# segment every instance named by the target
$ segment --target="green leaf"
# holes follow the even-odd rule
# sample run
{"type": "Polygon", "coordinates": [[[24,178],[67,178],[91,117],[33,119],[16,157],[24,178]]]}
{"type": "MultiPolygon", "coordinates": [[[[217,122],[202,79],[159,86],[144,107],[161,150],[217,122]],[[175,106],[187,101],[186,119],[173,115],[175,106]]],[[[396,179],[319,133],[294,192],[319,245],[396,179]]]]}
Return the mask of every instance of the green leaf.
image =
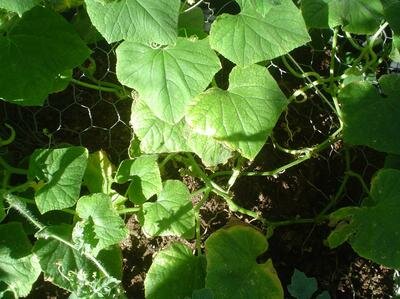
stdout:
{"type": "Polygon", "coordinates": [[[83,179],[84,183],[87,187],[90,193],[99,193],[110,194],[112,190],[111,187],[113,181],[112,178],[114,167],[112,163],[109,160],[106,153],[102,150],[90,154],[88,160],[87,165],[83,179]]]}
{"type": "Polygon", "coordinates": [[[39,262],[36,256],[31,253],[31,245],[22,227],[21,223],[11,222],[10,223],[2,224],[0,226],[0,283],[0,295],[7,290],[13,293],[16,298],[26,297],[30,293],[33,284],[39,276],[41,270],[39,262]]]}
{"type": "Polygon", "coordinates": [[[384,15],[389,24],[391,28],[397,35],[400,34],[400,21],[398,17],[398,16],[400,12],[400,2],[396,1],[393,1],[387,4],[383,3],[384,11],[384,15]]]}
{"type": "Polygon", "coordinates": [[[236,64],[244,66],[278,57],[287,53],[294,49],[307,43],[310,39],[303,19],[300,12],[296,7],[291,0],[269,1],[263,3],[263,1],[256,1],[250,2],[243,0],[238,1],[241,8],[241,13],[237,15],[232,15],[224,14],[220,16],[213,22],[210,33],[210,43],[211,47],[236,64]]]}
{"type": "Polygon", "coordinates": [[[267,138],[276,124],[281,113],[287,104],[287,100],[275,81],[266,68],[258,65],[254,65],[247,67],[235,67],[230,74],[230,85],[227,91],[216,88],[212,88],[201,94],[194,99],[192,105],[188,110],[186,120],[196,133],[212,137],[222,142],[232,149],[239,151],[241,155],[251,160],[254,159],[265,143],[267,138]]]}
{"type": "Polygon", "coordinates": [[[139,205],[144,203],[148,199],[162,190],[162,183],[156,155],[148,155],[146,156],[140,156],[133,160],[126,160],[122,161],[117,171],[115,179],[117,183],[125,183],[130,180],[131,182],[128,188],[128,198],[134,203],[139,205]]]}
{"type": "Polygon", "coordinates": [[[391,168],[395,169],[400,170],[400,155],[396,155],[388,154],[385,159],[384,168],[391,168]]]}
{"type": "Polygon", "coordinates": [[[270,259],[265,263],[258,263],[256,259],[260,255],[266,251],[268,246],[265,236],[260,232],[249,226],[236,225],[228,228],[224,228],[215,232],[207,239],[205,244],[206,250],[207,266],[206,287],[213,291],[215,298],[222,299],[241,299],[245,298],[260,299],[270,298],[273,299],[279,299],[283,298],[283,290],[278,277],[270,259]]]}
{"type": "Polygon", "coordinates": [[[205,270],[203,264],[203,260],[202,256],[194,256],[191,249],[180,243],[175,243],[157,253],[149,270],[146,276],[145,283],[145,295],[146,299],[168,299],[172,298],[177,299],[183,299],[187,296],[191,297],[194,290],[204,288],[205,270]]]}
{"type": "MultiPolygon", "coordinates": [[[[60,287],[69,291],[78,293],[80,298],[90,298],[89,295],[93,295],[93,290],[90,286],[97,286],[97,292],[101,294],[101,286],[106,288],[110,286],[106,283],[114,284],[118,281],[114,278],[106,280],[100,272],[89,259],[80,252],[67,244],[73,245],[71,239],[72,227],[68,225],[50,226],[40,233],[42,236],[57,235],[57,239],[49,237],[45,239],[39,239],[35,244],[33,250],[35,254],[39,257],[41,267],[44,273],[45,279],[60,287]]],[[[105,269],[111,269],[110,274],[114,274],[114,271],[120,267],[115,267],[115,264],[121,264],[121,255],[118,250],[112,249],[98,254],[97,261],[102,264],[105,269]],[[108,264],[112,261],[113,265],[108,264]]],[[[114,298],[109,296],[105,298],[114,298]]],[[[111,291],[109,287],[107,291],[111,291]]]]}
{"type": "Polygon", "coordinates": [[[143,152],[148,154],[155,153],[188,152],[193,151],[200,157],[206,166],[214,166],[225,163],[232,155],[231,151],[218,142],[210,138],[195,133],[192,129],[188,127],[184,119],[174,125],[164,122],[155,116],[143,101],[139,101],[134,102],[132,107],[131,122],[134,132],[141,141],[140,148],[143,152]]]}
{"type": "Polygon", "coordinates": [[[398,134],[400,130],[400,108],[398,95],[399,93],[400,77],[396,75],[383,75],[379,80],[380,87],[382,94],[380,94],[377,88],[372,84],[365,82],[354,82],[344,87],[339,94],[339,100],[342,105],[342,113],[344,125],[344,140],[349,143],[356,145],[365,145],[371,147],[376,150],[396,154],[400,154],[400,139],[398,134]]]}
{"type": "Polygon", "coordinates": [[[158,198],[156,202],[152,203],[147,202],[143,204],[143,214],[140,220],[143,232],[149,236],[169,236],[173,235],[185,238],[192,238],[194,234],[195,222],[195,216],[192,204],[190,193],[186,185],[179,181],[175,180],[169,180],[164,182],[163,189],[158,195],[158,198]]]}
{"type": "Polygon", "coordinates": [[[216,166],[219,164],[225,164],[232,155],[232,151],[219,142],[214,139],[207,136],[198,134],[189,128],[188,127],[187,139],[187,143],[191,150],[201,158],[203,164],[207,167],[211,167],[216,166]]]}
{"type": "Polygon", "coordinates": [[[160,44],[173,44],[177,36],[177,28],[180,4],[180,0],[121,0],[103,4],[96,0],[85,0],[87,11],[93,24],[97,29],[110,44],[124,39],[146,43],[154,42],[160,44]]]}
{"type": "Polygon", "coordinates": [[[344,30],[352,33],[361,34],[372,34],[378,29],[382,19],[383,9],[381,1],[377,0],[330,0],[329,7],[329,26],[332,28],[338,25],[343,25],[344,30]]]}
{"type": "Polygon", "coordinates": [[[361,256],[388,267],[395,268],[400,268],[400,231],[399,219],[400,215],[400,208],[399,204],[400,196],[400,171],[393,169],[381,169],[372,181],[371,187],[370,198],[364,200],[363,207],[348,209],[343,212],[339,210],[331,215],[335,223],[339,222],[339,226],[331,234],[328,239],[328,244],[332,247],[339,244],[331,241],[332,237],[338,239],[337,235],[342,235],[342,240],[348,240],[355,251],[361,256]]]}
{"type": "Polygon", "coordinates": [[[109,196],[101,193],[96,193],[88,196],[84,196],[80,198],[77,204],[76,209],[77,215],[83,220],[75,226],[73,234],[74,238],[83,242],[80,247],[96,256],[100,250],[107,248],[112,245],[117,244],[127,237],[128,231],[123,220],[113,208],[111,200],[109,196]]]}
{"type": "Polygon", "coordinates": [[[333,28],[342,24],[344,30],[352,33],[361,34],[373,34],[378,28],[382,20],[383,8],[380,0],[303,0],[301,4],[302,12],[305,20],[308,27],[315,28],[333,28]]]}
{"type": "Polygon", "coordinates": [[[179,18],[178,27],[179,36],[186,37],[195,36],[201,39],[207,37],[207,35],[204,30],[205,24],[204,18],[204,14],[202,9],[198,7],[190,10],[189,12],[180,14],[179,18]]]}
{"type": "Polygon", "coordinates": [[[156,117],[145,103],[139,99],[139,100],[133,102],[132,107],[131,120],[130,122],[133,128],[134,132],[140,140],[140,149],[145,153],[161,153],[190,151],[190,150],[185,141],[185,125],[183,120],[177,124],[173,125],[165,122],[156,117]]]}
{"type": "Polygon", "coordinates": [[[0,74],[0,97],[7,101],[21,105],[42,105],[45,99],[49,93],[53,92],[56,77],[67,69],[71,69],[82,63],[89,56],[90,51],[83,42],[70,24],[58,14],[48,9],[37,7],[25,13],[20,21],[4,36],[0,36],[0,69],[2,70],[0,74]]]}
{"type": "Polygon", "coordinates": [[[307,27],[312,28],[329,28],[328,19],[329,21],[329,6],[330,0],[301,0],[301,10],[307,27]]]}
{"type": "Polygon", "coordinates": [[[51,93],[57,93],[62,91],[66,89],[70,83],[73,73],[72,69],[69,69],[62,72],[55,77],[55,82],[54,80],[53,87],[51,93]]]}
{"type": "Polygon", "coordinates": [[[82,39],[87,44],[92,44],[97,42],[103,39],[102,35],[99,33],[92,23],[85,9],[79,9],[77,13],[74,16],[71,22],[75,29],[82,39]]]}
{"type": "Polygon", "coordinates": [[[154,48],[147,44],[125,41],[116,49],[117,61],[116,71],[118,78],[121,83],[137,90],[141,100],[143,100],[157,117],[166,122],[174,124],[180,121],[183,117],[185,113],[185,108],[192,98],[202,91],[208,86],[216,72],[221,68],[219,60],[215,52],[211,50],[207,39],[201,40],[178,38],[176,45],[159,48],[154,48]]]}
{"type": "Polygon", "coordinates": [[[213,294],[211,290],[207,288],[202,288],[204,289],[196,290],[194,291],[192,295],[191,299],[215,299],[213,294]]]}
{"type": "Polygon", "coordinates": [[[77,201],[79,197],[82,180],[85,170],[88,157],[88,153],[86,149],[82,147],[70,147],[66,148],[45,150],[40,149],[35,151],[31,156],[29,168],[29,175],[30,179],[39,179],[41,188],[35,192],[35,199],[38,209],[42,214],[48,211],[55,210],[59,210],[73,206],[77,201]]]}
{"type": "Polygon", "coordinates": [[[25,12],[31,9],[37,5],[40,1],[41,0],[0,0],[0,7],[9,11],[16,12],[20,17],[25,12]]]}
{"type": "Polygon", "coordinates": [[[2,222],[6,216],[6,211],[5,213],[3,198],[1,194],[0,196],[0,222],[2,222]]]}
{"type": "Polygon", "coordinates": [[[312,298],[312,296],[318,289],[317,279],[313,278],[307,277],[304,273],[296,269],[295,270],[291,280],[291,284],[289,285],[288,286],[288,290],[290,294],[294,297],[298,299],[308,299],[312,298]]]}

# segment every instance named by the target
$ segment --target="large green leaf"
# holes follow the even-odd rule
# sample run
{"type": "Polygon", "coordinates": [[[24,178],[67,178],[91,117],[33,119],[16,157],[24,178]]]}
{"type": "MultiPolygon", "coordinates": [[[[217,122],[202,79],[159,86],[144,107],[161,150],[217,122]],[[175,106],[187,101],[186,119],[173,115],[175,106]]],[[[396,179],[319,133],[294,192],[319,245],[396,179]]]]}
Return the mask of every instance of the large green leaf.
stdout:
{"type": "Polygon", "coordinates": [[[310,39],[303,19],[300,12],[296,7],[291,0],[267,1],[255,1],[237,0],[241,8],[241,13],[237,15],[232,15],[224,14],[218,17],[213,24],[210,33],[210,41],[211,47],[233,62],[240,65],[248,65],[258,62],[275,58],[285,54],[298,47],[307,43],[310,39]]]}
{"type": "Polygon", "coordinates": [[[266,251],[268,246],[265,236],[254,228],[240,225],[236,225],[228,228],[221,229],[213,233],[207,240],[205,244],[206,248],[207,268],[206,283],[206,287],[213,291],[215,298],[222,299],[241,299],[245,298],[260,299],[279,299],[283,298],[283,290],[278,277],[272,264],[271,259],[264,263],[257,263],[257,257],[266,251]]]}
{"type": "Polygon", "coordinates": [[[157,155],[147,155],[138,157],[134,160],[126,160],[122,161],[117,171],[115,179],[117,183],[126,183],[127,181],[131,181],[128,191],[128,196],[130,200],[136,204],[142,204],[152,196],[162,191],[162,184],[160,172],[157,162],[157,155]]]}
{"type": "Polygon", "coordinates": [[[370,198],[364,200],[362,207],[344,208],[332,213],[330,217],[333,222],[338,223],[337,227],[331,234],[328,239],[328,243],[331,247],[335,247],[348,240],[355,251],[361,256],[372,260],[377,263],[390,267],[400,269],[400,226],[399,222],[400,214],[400,171],[395,169],[384,169],[379,171],[373,180],[371,187],[370,198]]]}
{"type": "Polygon", "coordinates": [[[187,296],[191,297],[194,290],[204,288],[205,268],[203,264],[202,256],[194,256],[191,249],[180,243],[174,243],[165,249],[157,253],[153,260],[153,262],[146,276],[145,283],[145,295],[146,299],[168,299],[172,298],[177,299],[183,299],[187,296]]]}
{"type": "Polygon", "coordinates": [[[79,197],[82,180],[85,170],[88,157],[88,153],[86,149],[82,147],[70,147],[61,149],[45,150],[36,150],[31,156],[29,168],[29,177],[32,179],[39,179],[39,188],[35,194],[35,200],[38,208],[41,213],[53,210],[59,210],[73,206],[77,201],[79,197]]]}
{"type": "Polygon", "coordinates": [[[70,24],[59,15],[51,10],[40,7],[37,7],[25,13],[20,21],[4,36],[0,36],[0,97],[8,101],[21,105],[41,105],[44,101],[47,95],[53,91],[54,83],[58,74],[81,64],[89,55],[90,51],[70,24]]]}
{"type": "Polygon", "coordinates": [[[27,297],[30,292],[33,284],[37,279],[41,271],[39,262],[36,256],[31,254],[31,245],[22,227],[21,223],[11,222],[10,223],[2,224],[0,226],[0,283],[0,295],[7,290],[14,295],[15,298],[27,297]]]}
{"type": "Polygon", "coordinates": [[[382,19],[383,9],[381,1],[377,0],[303,0],[301,4],[304,18],[308,26],[314,28],[332,28],[342,24],[344,30],[352,33],[361,34],[373,34],[378,28],[382,19]]]}
{"type": "Polygon", "coordinates": [[[230,148],[238,151],[245,157],[252,160],[262,148],[275,125],[281,113],[287,104],[287,100],[275,81],[266,68],[258,65],[254,65],[242,68],[238,66],[233,69],[230,75],[230,85],[227,91],[216,88],[212,88],[196,97],[188,111],[186,118],[189,124],[197,133],[212,137],[219,141],[223,141],[230,148]]]}
{"type": "Polygon", "coordinates": [[[396,75],[383,75],[379,81],[381,94],[375,86],[366,82],[354,82],[344,87],[339,95],[339,100],[342,105],[344,128],[344,140],[352,144],[359,145],[367,145],[379,151],[383,151],[396,154],[400,154],[400,140],[399,136],[400,128],[400,103],[398,95],[399,93],[400,77],[396,75]]]}
{"type": "Polygon", "coordinates": [[[49,237],[45,239],[39,239],[35,244],[33,250],[35,254],[39,257],[41,267],[44,273],[45,279],[60,287],[79,294],[78,298],[99,298],[93,294],[95,286],[97,294],[103,293],[103,298],[116,298],[111,296],[107,297],[107,292],[113,292],[120,276],[121,262],[121,255],[120,250],[113,248],[110,250],[100,252],[96,260],[105,268],[112,277],[106,279],[96,266],[85,256],[81,252],[67,244],[73,245],[71,240],[72,228],[73,227],[66,225],[48,227],[39,234],[43,236],[49,235],[58,236],[55,238],[49,237]]]}
{"type": "Polygon", "coordinates": [[[109,43],[116,42],[122,40],[132,40],[146,43],[171,44],[175,42],[177,35],[177,28],[180,4],[180,0],[122,0],[114,1],[104,4],[97,0],[85,0],[87,11],[94,25],[97,29],[109,43]]]}
{"type": "Polygon", "coordinates": [[[106,153],[103,151],[98,151],[89,155],[88,161],[83,180],[88,189],[90,193],[99,193],[110,194],[111,190],[113,170],[113,164],[109,160],[106,153]]]}
{"type": "Polygon", "coordinates": [[[101,193],[96,193],[88,196],[84,196],[80,198],[77,204],[76,209],[77,214],[82,220],[75,225],[74,232],[74,238],[83,242],[81,247],[96,256],[100,250],[107,248],[112,245],[117,244],[127,237],[128,231],[123,220],[113,208],[111,200],[109,196],[101,193]]]}
{"type": "Polygon", "coordinates": [[[147,235],[152,236],[167,236],[174,235],[186,238],[192,238],[194,234],[195,220],[195,216],[189,191],[185,184],[180,181],[174,180],[169,180],[164,182],[163,189],[158,195],[157,201],[153,203],[147,202],[143,204],[143,215],[141,215],[140,220],[143,232],[147,235]]]}
{"type": "Polygon", "coordinates": [[[120,82],[138,91],[140,97],[148,106],[158,118],[172,124],[176,123],[183,118],[186,106],[191,99],[206,88],[211,81],[214,75],[221,67],[219,60],[216,54],[209,46],[208,39],[200,40],[192,40],[179,37],[175,45],[161,48],[154,48],[147,44],[125,41],[116,49],[117,59],[116,73],[120,82]]]}
{"type": "Polygon", "coordinates": [[[0,0],[0,8],[6,9],[6,10],[18,13],[21,17],[23,13],[31,9],[35,6],[41,1],[39,0],[0,0]]]}
{"type": "Polygon", "coordinates": [[[221,163],[225,163],[231,156],[231,151],[220,143],[211,138],[197,134],[187,126],[186,122],[182,120],[176,124],[172,125],[161,120],[154,115],[145,103],[139,100],[133,104],[132,108],[131,121],[132,126],[135,133],[141,141],[140,146],[141,150],[145,153],[159,153],[182,152],[188,152],[192,151],[198,155],[206,166],[215,166],[221,163]]]}

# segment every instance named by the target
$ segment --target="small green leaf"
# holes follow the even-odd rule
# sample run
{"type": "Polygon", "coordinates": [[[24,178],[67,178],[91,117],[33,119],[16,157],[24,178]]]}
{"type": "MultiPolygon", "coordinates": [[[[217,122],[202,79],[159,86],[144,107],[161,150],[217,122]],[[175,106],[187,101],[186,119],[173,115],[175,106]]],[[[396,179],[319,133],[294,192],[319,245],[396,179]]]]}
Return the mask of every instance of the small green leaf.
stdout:
{"type": "Polygon", "coordinates": [[[101,193],[97,193],[88,196],[84,196],[80,198],[77,204],[76,209],[77,214],[82,220],[74,229],[74,237],[84,241],[90,239],[90,242],[81,244],[84,249],[96,256],[100,250],[107,248],[112,245],[117,244],[128,236],[128,231],[123,220],[113,208],[111,200],[109,196],[101,193]],[[89,235],[85,236],[88,231],[89,235]]]}
{"type": "Polygon", "coordinates": [[[0,36],[0,85],[0,98],[19,105],[42,105],[48,94],[53,92],[56,78],[59,74],[80,64],[89,56],[90,52],[73,28],[65,19],[58,14],[42,7],[36,7],[22,15],[22,19],[4,36],[0,36]]]}
{"type": "Polygon", "coordinates": [[[328,244],[338,245],[341,242],[333,241],[339,239],[343,240],[347,239],[355,251],[361,256],[388,267],[395,268],[400,268],[400,230],[399,220],[400,214],[400,208],[399,204],[400,196],[400,171],[393,169],[381,169],[373,180],[371,186],[370,198],[364,200],[362,208],[343,208],[331,214],[335,223],[339,222],[338,226],[331,234],[328,239],[328,244]]]}
{"type": "Polygon", "coordinates": [[[177,28],[180,4],[180,0],[122,0],[103,3],[97,0],[85,0],[87,11],[93,24],[97,29],[110,44],[122,40],[129,40],[147,43],[153,42],[160,44],[173,44],[177,36],[177,28]]]}
{"type": "Polygon", "coordinates": [[[180,14],[179,19],[178,26],[179,36],[186,37],[196,36],[200,39],[207,37],[207,35],[204,30],[205,24],[204,18],[204,14],[202,9],[198,7],[190,10],[189,12],[180,14]]]}
{"type": "Polygon", "coordinates": [[[204,283],[205,271],[202,256],[194,256],[191,249],[180,243],[175,243],[157,253],[153,260],[153,262],[146,276],[145,283],[145,295],[146,299],[168,299],[172,298],[177,299],[183,299],[187,296],[191,297],[193,290],[204,288],[204,283]]]}
{"type": "Polygon", "coordinates": [[[126,183],[127,181],[131,181],[128,191],[128,196],[131,201],[138,205],[142,204],[151,197],[162,190],[162,183],[156,155],[149,155],[145,156],[140,156],[133,160],[126,160],[122,161],[117,171],[115,179],[117,183],[126,183]]]}
{"type": "Polygon", "coordinates": [[[4,291],[9,290],[17,298],[26,297],[30,293],[33,284],[39,276],[41,270],[39,262],[36,256],[31,253],[31,245],[22,227],[21,223],[12,222],[0,225],[0,283],[0,296],[4,291]]]}
{"type": "Polygon", "coordinates": [[[213,233],[207,240],[205,244],[206,250],[207,266],[206,287],[213,291],[215,298],[222,299],[241,299],[245,298],[260,299],[270,298],[273,299],[279,299],[283,298],[283,290],[278,277],[272,264],[271,260],[261,264],[256,261],[257,257],[266,251],[268,245],[265,237],[263,234],[251,227],[238,225],[221,229],[213,233]]]}
{"type": "Polygon", "coordinates": [[[37,5],[38,3],[39,5],[40,0],[0,0],[0,7],[9,11],[16,12],[20,17],[25,12],[31,9],[37,5]]]}
{"type": "Polygon", "coordinates": [[[304,273],[296,269],[295,270],[291,280],[291,284],[289,285],[288,286],[288,290],[290,294],[294,297],[298,299],[311,299],[313,294],[318,290],[318,287],[317,280],[314,278],[307,277],[304,273]]]}
{"type": "Polygon", "coordinates": [[[210,33],[210,43],[211,47],[236,64],[244,66],[278,57],[287,53],[294,49],[303,45],[310,40],[305,24],[300,12],[291,0],[284,0],[276,1],[275,5],[270,1],[254,1],[251,3],[245,0],[237,1],[241,7],[241,13],[237,15],[232,15],[224,14],[218,17],[213,23],[210,33]]]}
{"type": "Polygon", "coordinates": [[[110,194],[112,189],[111,190],[112,181],[113,183],[112,176],[114,170],[114,166],[109,160],[106,153],[103,151],[98,151],[89,155],[87,165],[83,179],[84,183],[87,187],[90,193],[99,193],[110,194]]]}
{"type": "Polygon", "coordinates": [[[396,75],[383,75],[379,81],[382,94],[380,94],[377,88],[372,84],[365,82],[354,82],[344,87],[339,94],[339,100],[342,105],[342,110],[344,126],[344,140],[349,143],[356,145],[365,145],[371,147],[376,150],[396,154],[400,154],[400,138],[397,137],[400,130],[400,108],[398,94],[399,93],[400,77],[396,75]]]}
{"type": "Polygon", "coordinates": [[[181,120],[185,113],[185,109],[190,100],[208,86],[216,72],[221,68],[219,60],[215,52],[211,50],[207,39],[201,40],[178,38],[177,42],[172,46],[161,48],[154,48],[147,44],[124,41],[116,50],[117,60],[116,72],[120,82],[138,91],[140,99],[144,101],[156,116],[162,120],[171,124],[175,124],[181,120]]]}
{"type": "Polygon", "coordinates": [[[201,94],[194,99],[191,107],[189,107],[186,119],[188,123],[196,133],[202,134],[213,138],[225,144],[233,150],[239,151],[241,155],[251,160],[254,159],[265,143],[267,138],[276,124],[281,113],[287,104],[287,100],[275,81],[266,68],[258,65],[253,65],[243,68],[238,66],[233,69],[230,75],[230,85],[228,91],[222,90],[218,88],[212,88],[201,94]]]}
{"type": "Polygon", "coordinates": [[[164,182],[163,189],[158,195],[158,198],[156,202],[152,203],[147,202],[143,204],[143,214],[140,220],[143,232],[147,235],[152,236],[168,236],[172,235],[179,236],[186,238],[192,238],[194,234],[195,221],[195,217],[190,193],[186,185],[179,181],[175,180],[169,180],[164,182]]]}
{"type": "Polygon", "coordinates": [[[162,121],[154,115],[144,102],[139,100],[134,102],[132,107],[131,122],[134,132],[141,141],[140,148],[143,152],[148,154],[155,153],[188,152],[192,151],[200,157],[205,165],[210,167],[226,162],[232,155],[231,151],[220,143],[211,138],[197,134],[182,120],[176,124],[172,125],[162,121]]]}
{"type": "Polygon", "coordinates": [[[88,157],[88,153],[86,149],[82,147],[69,147],[65,148],[48,150],[36,150],[31,156],[29,168],[29,177],[40,181],[41,188],[36,191],[35,195],[35,199],[38,209],[42,214],[48,211],[55,210],[59,210],[73,206],[77,201],[79,197],[82,180],[85,170],[88,157]]]}

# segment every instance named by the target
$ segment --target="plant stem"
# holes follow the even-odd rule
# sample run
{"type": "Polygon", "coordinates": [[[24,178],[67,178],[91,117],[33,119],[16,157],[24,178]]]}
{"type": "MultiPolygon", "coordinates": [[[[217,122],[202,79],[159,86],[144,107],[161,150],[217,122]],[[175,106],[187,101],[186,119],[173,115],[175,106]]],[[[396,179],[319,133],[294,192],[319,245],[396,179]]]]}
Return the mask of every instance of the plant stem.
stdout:
{"type": "Polygon", "coordinates": [[[89,83],[77,80],[73,78],[71,78],[70,81],[71,83],[84,87],[100,91],[115,93],[115,94],[120,95],[120,90],[110,87],[100,86],[102,85],[96,85],[89,83]]]}
{"type": "MultiPolygon", "coordinates": [[[[336,109],[335,109],[327,98],[321,91],[317,86],[313,86],[316,92],[326,103],[333,111],[336,111],[336,109]]],[[[293,57],[289,54],[287,54],[289,58],[302,73],[305,73],[303,69],[302,68],[293,57]]],[[[308,77],[305,77],[305,78],[308,82],[312,84],[313,81],[308,77]]]]}
{"type": "Polygon", "coordinates": [[[140,207],[136,207],[132,208],[127,208],[119,210],[118,213],[119,215],[131,213],[136,213],[142,210],[142,208],[140,207]]]}
{"type": "Polygon", "coordinates": [[[2,158],[0,156],[0,165],[3,166],[5,170],[9,172],[14,174],[27,175],[28,173],[29,172],[25,169],[17,168],[10,165],[2,158]]]}
{"type": "Polygon", "coordinates": [[[38,220],[36,218],[26,206],[24,200],[17,196],[10,194],[6,194],[5,198],[9,205],[16,210],[23,216],[28,220],[39,230],[36,234],[38,238],[42,237],[46,239],[49,238],[56,240],[64,244],[69,247],[73,250],[84,256],[92,262],[104,276],[108,278],[111,277],[107,271],[96,258],[89,253],[83,251],[78,250],[75,245],[68,241],[62,238],[55,234],[45,230],[47,227],[38,220]]]}
{"type": "Polygon", "coordinates": [[[11,131],[10,136],[6,139],[5,140],[0,137],[0,147],[5,146],[10,144],[15,140],[16,134],[16,133],[13,127],[6,123],[4,125],[11,131]]]}
{"type": "Polygon", "coordinates": [[[231,211],[235,212],[239,212],[241,213],[262,221],[262,220],[259,214],[241,207],[234,202],[231,194],[227,191],[226,191],[216,183],[211,180],[198,164],[191,153],[187,153],[187,158],[188,156],[187,162],[191,167],[194,174],[201,179],[202,179],[206,186],[210,188],[212,192],[223,198],[227,203],[231,211]]]}
{"type": "Polygon", "coordinates": [[[346,174],[352,177],[355,177],[360,183],[365,193],[369,195],[370,193],[370,191],[367,185],[362,177],[362,176],[357,173],[356,173],[351,170],[350,170],[346,172],[346,174]]]}
{"type": "Polygon", "coordinates": [[[195,213],[196,225],[195,231],[196,235],[196,241],[195,239],[196,244],[196,248],[197,252],[199,255],[202,254],[201,241],[201,225],[200,218],[201,220],[200,214],[200,210],[201,208],[207,200],[209,196],[211,189],[207,188],[205,191],[203,196],[201,200],[195,205],[194,209],[195,213]]]}

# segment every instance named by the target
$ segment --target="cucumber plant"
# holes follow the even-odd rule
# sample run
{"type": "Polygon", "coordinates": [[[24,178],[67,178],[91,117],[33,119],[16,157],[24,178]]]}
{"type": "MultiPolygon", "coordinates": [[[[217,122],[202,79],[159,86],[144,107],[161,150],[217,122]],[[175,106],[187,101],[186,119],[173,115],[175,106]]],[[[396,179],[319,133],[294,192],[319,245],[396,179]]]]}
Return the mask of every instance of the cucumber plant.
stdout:
{"type": "MultiPolygon", "coordinates": [[[[236,0],[241,12],[235,15],[218,14],[209,31],[205,31],[201,5],[211,6],[207,1],[151,0],[78,0],[74,1],[0,0],[0,99],[16,105],[42,106],[48,95],[64,89],[70,84],[111,93],[132,103],[131,118],[132,133],[128,158],[115,167],[103,151],[91,153],[81,146],[37,149],[31,155],[27,167],[13,164],[0,155],[0,237],[0,295],[5,298],[27,297],[40,274],[57,286],[71,292],[70,298],[124,298],[121,249],[117,245],[130,234],[123,221],[124,214],[135,214],[146,236],[177,236],[195,242],[195,250],[180,242],[173,243],[155,256],[145,280],[145,298],[284,298],[283,288],[271,260],[258,264],[256,258],[268,249],[268,239],[277,227],[305,223],[328,224],[334,228],[325,243],[332,249],[347,241],[359,255],[391,268],[400,269],[400,226],[397,219],[400,215],[400,170],[396,163],[400,154],[400,103],[398,98],[400,78],[397,74],[378,75],[382,62],[399,62],[399,23],[400,3],[396,0],[368,1],[292,0],[236,0]],[[259,213],[240,206],[230,190],[240,176],[274,176],[315,157],[340,141],[346,165],[341,184],[329,203],[316,217],[271,221],[259,213]],[[310,93],[315,93],[335,117],[335,126],[321,143],[299,148],[286,148],[276,142],[273,132],[282,114],[292,105],[308,105],[310,93]],[[230,210],[257,222],[262,230],[246,225],[233,225],[216,231],[202,244],[200,228],[200,211],[212,194],[225,200],[230,210]],[[311,33],[323,31],[331,36],[325,45],[330,51],[329,71],[325,73],[303,68],[290,52],[313,41],[311,33]],[[116,46],[116,75],[119,82],[108,82],[97,79],[84,61],[91,60],[91,46],[99,39],[116,46]],[[366,146],[388,154],[387,162],[369,183],[351,169],[351,147],[366,146]],[[267,142],[272,142],[276,148],[292,156],[292,161],[272,170],[248,171],[249,166],[267,142]],[[268,68],[275,60],[294,77],[305,81],[290,96],[284,93],[268,68]],[[352,177],[358,179],[365,192],[365,198],[360,205],[335,209],[352,177]],[[190,190],[182,181],[165,179],[166,165],[172,161],[185,173],[197,178],[202,182],[198,190],[190,190]],[[234,65],[229,74],[229,88],[221,88],[215,75],[220,71],[229,72],[230,67],[220,61],[223,57],[234,65]],[[336,63],[345,45],[353,48],[345,66],[336,63]],[[391,41],[382,46],[383,35],[391,41]],[[82,73],[84,79],[76,79],[76,72],[82,73]]],[[[0,140],[0,147],[8,147],[15,137],[14,129],[6,124],[11,135],[0,140]]]]}

